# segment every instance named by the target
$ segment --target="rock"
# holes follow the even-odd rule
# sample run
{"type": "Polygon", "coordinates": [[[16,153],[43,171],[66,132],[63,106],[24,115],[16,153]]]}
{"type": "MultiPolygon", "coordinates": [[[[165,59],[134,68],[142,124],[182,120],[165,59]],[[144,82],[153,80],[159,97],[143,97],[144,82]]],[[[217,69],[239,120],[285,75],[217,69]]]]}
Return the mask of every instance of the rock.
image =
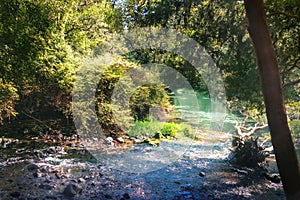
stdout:
{"type": "Polygon", "coordinates": [[[233,171],[243,175],[248,175],[248,171],[235,168],[232,168],[233,171]]]}
{"type": "Polygon", "coordinates": [[[122,137],[118,137],[116,140],[117,141],[120,143],[124,143],[125,142],[123,138],[122,137]]]}
{"type": "Polygon", "coordinates": [[[34,172],[33,175],[34,178],[38,178],[41,177],[41,174],[37,172],[34,172]]]}
{"type": "Polygon", "coordinates": [[[113,142],[113,138],[112,137],[108,137],[104,140],[107,142],[113,142]]]}
{"type": "Polygon", "coordinates": [[[57,173],[55,173],[55,177],[58,179],[62,178],[61,177],[61,175],[57,173]]]}
{"type": "Polygon", "coordinates": [[[133,140],[134,144],[139,144],[143,142],[143,140],[139,139],[135,139],[133,140]]]}
{"type": "Polygon", "coordinates": [[[280,183],[281,180],[279,174],[265,174],[266,179],[274,183],[280,183]]]}
{"type": "Polygon", "coordinates": [[[40,167],[35,164],[30,164],[28,165],[27,166],[27,170],[31,172],[36,171],[39,169],[39,168],[40,167]]]}
{"type": "Polygon", "coordinates": [[[128,193],[124,193],[123,196],[124,199],[130,199],[130,195],[128,193]]]}
{"type": "Polygon", "coordinates": [[[54,146],[50,146],[47,151],[47,153],[52,154],[56,153],[57,151],[55,147],[54,146]]]}
{"type": "Polygon", "coordinates": [[[162,139],[163,138],[163,134],[160,132],[156,132],[154,136],[155,139],[162,139]]]}
{"type": "Polygon", "coordinates": [[[83,178],[79,178],[78,181],[80,183],[85,183],[87,181],[83,178]]]}
{"type": "Polygon", "coordinates": [[[15,191],[15,192],[10,193],[10,196],[14,198],[17,198],[21,195],[20,192],[15,191]]]}
{"type": "Polygon", "coordinates": [[[157,145],[158,147],[161,141],[157,139],[153,139],[151,140],[147,138],[147,139],[144,140],[143,143],[149,144],[149,145],[157,147],[157,145]]]}
{"type": "Polygon", "coordinates": [[[104,139],[105,143],[110,146],[113,146],[114,145],[113,140],[113,138],[112,137],[108,137],[104,139]]]}
{"type": "Polygon", "coordinates": [[[192,188],[191,184],[183,184],[185,185],[181,185],[180,189],[182,190],[180,191],[185,191],[193,189],[192,188]]]}
{"type": "Polygon", "coordinates": [[[51,190],[53,187],[53,186],[46,184],[41,184],[39,187],[39,188],[47,190],[51,190]]]}
{"type": "Polygon", "coordinates": [[[112,199],[114,197],[110,196],[112,195],[106,194],[103,196],[107,199],[112,199]]]}
{"type": "Polygon", "coordinates": [[[182,195],[189,195],[192,194],[188,191],[180,191],[179,194],[182,195]]]}
{"type": "Polygon", "coordinates": [[[79,186],[75,184],[74,184],[71,183],[67,185],[63,192],[64,195],[70,197],[74,197],[74,196],[82,191],[82,188],[79,186]]]}
{"type": "Polygon", "coordinates": [[[201,171],[200,173],[199,171],[199,176],[204,177],[205,176],[205,172],[201,171]]]}

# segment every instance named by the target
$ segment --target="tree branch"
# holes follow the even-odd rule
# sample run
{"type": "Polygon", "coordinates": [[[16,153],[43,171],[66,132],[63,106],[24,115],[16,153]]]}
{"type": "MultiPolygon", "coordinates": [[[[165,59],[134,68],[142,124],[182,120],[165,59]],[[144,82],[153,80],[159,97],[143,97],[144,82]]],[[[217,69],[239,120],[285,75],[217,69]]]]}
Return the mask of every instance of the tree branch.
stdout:
{"type": "Polygon", "coordinates": [[[300,83],[300,79],[284,84],[283,87],[285,88],[286,87],[295,85],[300,83]]]}
{"type": "Polygon", "coordinates": [[[248,137],[255,133],[257,131],[268,127],[268,124],[265,124],[261,126],[257,126],[260,124],[258,123],[256,123],[254,127],[249,127],[247,128],[243,126],[239,126],[237,125],[236,124],[235,129],[240,137],[248,137]],[[243,133],[243,131],[248,131],[245,133],[243,133]]]}
{"type": "Polygon", "coordinates": [[[295,18],[299,20],[300,18],[300,16],[291,14],[292,13],[289,13],[281,11],[275,11],[270,13],[266,16],[268,17],[276,15],[283,15],[288,17],[295,18]]]}

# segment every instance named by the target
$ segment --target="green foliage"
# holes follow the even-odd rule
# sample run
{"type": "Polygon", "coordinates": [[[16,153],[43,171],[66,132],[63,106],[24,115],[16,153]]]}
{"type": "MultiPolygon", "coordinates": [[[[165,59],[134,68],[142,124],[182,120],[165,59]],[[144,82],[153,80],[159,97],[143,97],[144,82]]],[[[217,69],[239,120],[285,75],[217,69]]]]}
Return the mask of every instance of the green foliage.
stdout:
{"type": "Polygon", "coordinates": [[[130,127],[130,128],[127,133],[128,136],[132,137],[141,136],[150,137],[154,137],[156,132],[160,132],[164,124],[164,122],[154,121],[135,121],[134,125],[130,127]]]}
{"type": "MultiPolygon", "coordinates": [[[[4,0],[0,2],[0,73],[4,83],[8,83],[14,87],[20,100],[16,108],[16,104],[8,103],[5,109],[13,111],[14,108],[29,113],[34,113],[39,116],[46,115],[51,111],[61,111],[67,114],[70,104],[70,94],[72,87],[75,73],[78,67],[95,46],[102,42],[110,32],[118,31],[122,27],[119,19],[118,13],[114,11],[110,3],[106,1],[93,0],[88,2],[82,0],[78,1],[72,0],[53,0],[47,1],[37,0],[4,0]]],[[[9,99],[9,95],[3,98],[9,99]]]]}
{"type": "Polygon", "coordinates": [[[291,133],[294,139],[299,139],[300,137],[300,120],[293,120],[289,122],[290,130],[291,128],[291,133]]]}
{"type": "MultiPolygon", "coordinates": [[[[121,132],[120,127],[131,127],[131,122],[135,119],[149,119],[150,108],[157,105],[162,109],[164,109],[170,105],[168,96],[163,85],[144,85],[140,87],[136,87],[135,84],[140,85],[132,80],[126,73],[127,71],[142,69],[138,63],[131,62],[122,57],[115,56],[113,63],[107,64],[98,59],[92,59],[86,63],[88,71],[82,76],[78,76],[78,83],[84,83],[77,85],[76,89],[79,95],[84,91],[89,91],[93,86],[96,90],[95,101],[98,120],[102,128],[111,133],[116,134],[121,132]],[[118,104],[124,104],[128,102],[128,107],[117,107],[118,104]],[[99,80],[95,80],[97,73],[102,75],[99,80]],[[91,71],[94,73],[89,73],[91,71]]],[[[81,115],[89,119],[90,111],[85,109],[80,109],[81,115]]],[[[88,104],[93,102],[87,102],[88,104]]],[[[139,79],[138,81],[143,81],[139,79]]]]}
{"type": "Polygon", "coordinates": [[[284,86],[285,94],[285,98],[291,99],[299,101],[300,87],[299,82],[300,72],[299,45],[299,41],[300,29],[300,25],[299,21],[300,17],[300,9],[298,0],[285,0],[279,1],[271,0],[267,0],[265,3],[266,11],[267,9],[268,20],[272,38],[273,43],[275,47],[276,54],[280,69],[281,79],[284,86]]]}
{"type": "MultiPolygon", "coordinates": [[[[0,122],[22,112],[29,113],[36,117],[45,116],[54,110],[66,116],[70,115],[70,104],[75,74],[87,55],[91,54],[94,48],[107,42],[113,33],[132,28],[146,26],[152,26],[175,29],[191,37],[207,50],[222,73],[225,84],[229,105],[232,110],[240,110],[250,116],[255,120],[264,121],[263,115],[257,114],[263,112],[262,98],[256,64],[249,36],[247,30],[243,5],[237,0],[222,1],[202,0],[197,1],[165,0],[144,1],[140,0],[113,1],[99,0],[47,0],[0,0],[0,122]]],[[[96,93],[96,102],[99,122],[107,129],[119,131],[117,124],[129,126],[132,120],[149,120],[154,109],[167,115],[171,114],[170,100],[167,86],[156,84],[139,86],[130,99],[130,108],[115,112],[121,117],[117,123],[113,115],[114,108],[111,103],[111,99],[114,87],[123,75],[130,69],[139,68],[139,64],[152,63],[159,63],[170,66],[185,76],[195,90],[199,92],[207,92],[207,88],[200,74],[187,62],[183,58],[171,53],[153,49],[141,49],[128,53],[123,59],[119,58],[104,74],[98,85],[96,93]]],[[[298,103],[300,99],[299,74],[300,76],[299,57],[299,8],[297,0],[285,0],[281,1],[267,0],[265,3],[271,32],[279,62],[282,81],[284,85],[286,99],[298,103]]],[[[292,105],[287,108],[290,120],[299,119],[297,107],[292,105]]],[[[127,77],[121,85],[127,93],[131,91],[133,85],[127,77]]],[[[86,119],[90,119],[90,113],[83,110],[82,114],[86,119]]],[[[173,134],[172,130],[166,128],[167,134],[173,134]]],[[[193,53],[194,49],[189,49],[189,53],[193,53]]],[[[89,84],[80,89],[91,86],[89,84]]]]}
{"type": "MultiPolygon", "coordinates": [[[[137,1],[127,0],[124,4],[123,9],[126,16],[126,21],[129,28],[152,26],[175,29],[189,36],[195,40],[209,52],[218,67],[221,71],[225,81],[226,93],[228,100],[233,102],[237,101],[246,103],[248,107],[255,107],[262,111],[263,102],[258,73],[256,67],[256,61],[249,35],[247,29],[244,6],[241,2],[232,0],[226,1],[214,1],[210,0],[190,1],[171,0],[157,1],[137,1]]],[[[292,99],[299,98],[299,94],[300,90],[299,85],[299,41],[299,8],[297,0],[286,0],[282,1],[268,0],[265,3],[268,16],[268,20],[278,58],[281,72],[281,76],[286,92],[286,98],[292,99]]],[[[188,68],[188,64],[183,61],[178,62],[179,58],[174,55],[167,55],[163,56],[143,51],[145,53],[138,53],[136,58],[142,62],[155,60],[157,62],[162,62],[178,70],[185,75],[190,73],[190,78],[194,76],[194,80],[189,79],[190,83],[196,82],[200,83],[198,75],[194,73],[188,68]],[[182,66],[183,71],[178,68],[178,64],[182,66]]],[[[198,84],[198,88],[193,86],[197,91],[206,90],[205,83],[198,84]]]]}
{"type": "Polygon", "coordinates": [[[162,127],[161,131],[163,135],[163,136],[168,137],[168,136],[171,137],[175,137],[179,129],[178,125],[174,123],[167,123],[162,127]]]}
{"type": "Polygon", "coordinates": [[[0,79],[0,124],[2,124],[4,119],[7,118],[9,119],[11,117],[16,116],[17,113],[14,108],[17,100],[18,100],[19,97],[16,89],[12,83],[3,83],[2,79],[0,79]]]}
{"type": "Polygon", "coordinates": [[[300,137],[300,102],[298,101],[290,101],[286,104],[286,108],[289,120],[289,125],[291,132],[292,135],[294,139],[299,139],[300,137]]]}
{"type": "Polygon", "coordinates": [[[170,122],[150,121],[135,121],[134,125],[128,130],[127,135],[131,137],[143,136],[148,137],[159,139],[163,137],[169,139],[173,137],[178,137],[182,138],[187,137],[194,139],[193,136],[194,136],[194,132],[193,128],[189,125],[188,124],[180,123],[181,124],[170,122]]]}
{"type": "MultiPolygon", "coordinates": [[[[130,105],[133,116],[135,120],[143,121],[148,119],[154,116],[150,116],[150,109],[155,107],[157,104],[159,108],[161,108],[160,112],[164,112],[170,108],[171,106],[169,101],[169,97],[164,85],[160,84],[154,84],[150,85],[145,85],[138,88],[132,96],[131,98],[130,105]]],[[[164,115],[164,113],[155,113],[158,115],[164,115]]],[[[159,110],[156,111],[159,112],[159,110]]]]}

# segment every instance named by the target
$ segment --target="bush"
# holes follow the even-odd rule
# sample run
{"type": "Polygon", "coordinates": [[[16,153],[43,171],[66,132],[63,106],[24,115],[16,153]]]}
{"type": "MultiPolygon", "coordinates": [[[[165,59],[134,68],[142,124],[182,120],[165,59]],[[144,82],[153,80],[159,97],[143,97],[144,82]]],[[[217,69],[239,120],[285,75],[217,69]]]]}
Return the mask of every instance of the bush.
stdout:
{"type": "Polygon", "coordinates": [[[161,139],[161,136],[166,137],[164,138],[179,137],[177,138],[189,137],[193,139],[192,136],[194,136],[192,127],[190,125],[181,123],[181,124],[167,122],[153,121],[135,121],[135,124],[128,130],[127,135],[130,137],[136,137],[140,136],[149,137],[154,137],[154,138],[159,136],[161,139]]]}
{"type": "Polygon", "coordinates": [[[173,123],[165,123],[161,130],[162,133],[164,137],[175,137],[178,131],[179,131],[179,127],[178,126],[180,125],[173,123]]]}
{"type": "MultiPolygon", "coordinates": [[[[89,73],[76,77],[78,78],[76,88],[76,95],[79,95],[82,100],[86,96],[80,96],[82,91],[89,91],[91,87],[94,87],[96,83],[95,76],[97,73],[101,74],[100,80],[97,84],[96,95],[96,110],[99,122],[102,128],[106,130],[107,133],[114,134],[118,134],[122,133],[121,127],[129,128],[134,119],[142,119],[141,122],[149,118],[149,111],[152,106],[157,105],[163,109],[168,106],[170,106],[169,99],[164,85],[144,85],[136,82],[142,81],[141,77],[134,81],[130,75],[141,75],[138,70],[141,69],[140,65],[129,61],[122,57],[115,56],[113,62],[108,64],[103,61],[96,58],[86,63],[88,71],[89,73]],[[128,103],[128,107],[123,107],[125,103],[128,103]],[[130,74],[130,72],[135,72],[135,69],[137,73],[130,74]]],[[[85,109],[80,109],[82,116],[86,116],[85,109]]],[[[86,102],[91,104],[94,102],[86,102]]],[[[152,78],[147,76],[146,76],[148,78],[152,78]]]]}
{"type": "Polygon", "coordinates": [[[164,124],[163,122],[155,121],[135,121],[134,125],[128,130],[127,135],[131,137],[136,137],[140,136],[149,137],[154,137],[155,133],[160,131],[162,128],[164,124]]]}

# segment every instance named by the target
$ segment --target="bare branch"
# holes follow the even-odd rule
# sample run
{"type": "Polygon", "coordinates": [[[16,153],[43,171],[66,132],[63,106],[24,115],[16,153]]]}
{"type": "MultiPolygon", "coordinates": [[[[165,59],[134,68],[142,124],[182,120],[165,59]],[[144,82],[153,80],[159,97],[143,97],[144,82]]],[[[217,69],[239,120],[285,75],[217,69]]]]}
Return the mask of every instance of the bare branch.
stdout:
{"type": "Polygon", "coordinates": [[[264,125],[259,126],[258,127],[259,123],[256,123],[254,127],[249,127],[247,128],[243,126],[237,126],[239,125],[234,126],[236,131],[237,131],[237,134],[241,137],[248,137],[255,133],[257,131],[268,127],[268,124],[264,124],[264,125]]]}

